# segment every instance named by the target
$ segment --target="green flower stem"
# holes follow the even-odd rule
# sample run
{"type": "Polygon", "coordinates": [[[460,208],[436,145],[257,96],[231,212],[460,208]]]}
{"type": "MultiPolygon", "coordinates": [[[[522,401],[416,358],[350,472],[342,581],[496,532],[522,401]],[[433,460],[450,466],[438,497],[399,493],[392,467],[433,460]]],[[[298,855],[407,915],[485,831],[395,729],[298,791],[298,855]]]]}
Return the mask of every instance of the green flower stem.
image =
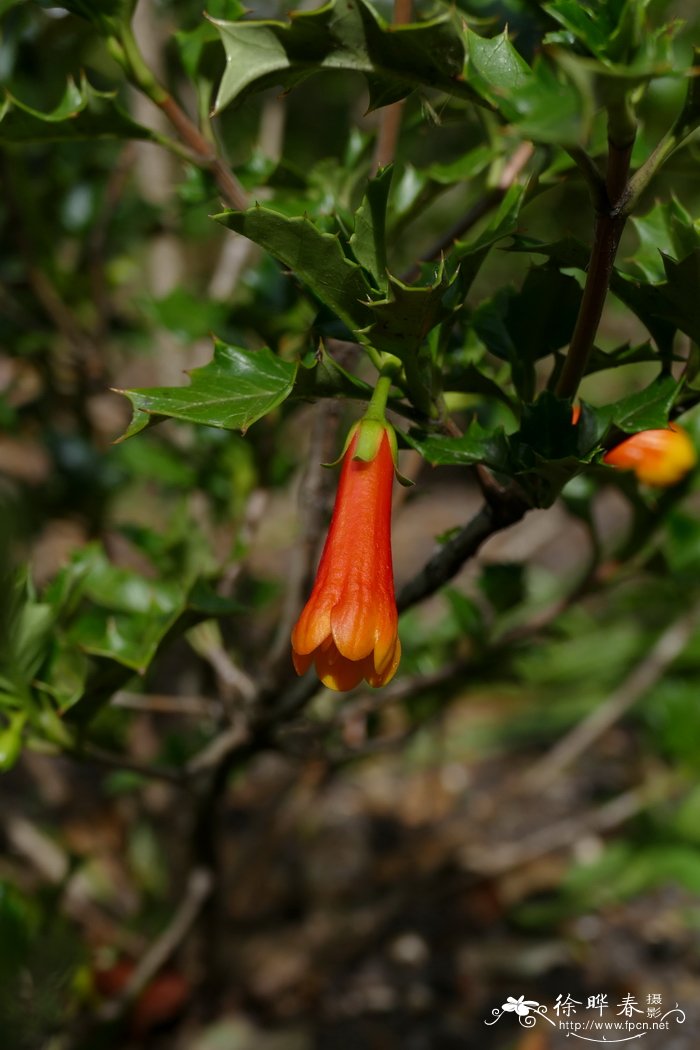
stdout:
{"type": "Polygon", "coordinates": [[[379,355],[380,363],[380,374],[363,418],[367,420],[384,423],[387,403],[392,385],[397,374],[401,367],[400,359],[390,354],[386,353],[379,355]]]}
{"type": "Polygon", "coordinates": [[[112,54],[124,69],[130,81],[163,111],[183,142],[192,152],[192,159],[202,167],[210,170],[216,181],[222,196],[232,208],[243,211],[247,206],[247,198],[243,188],[215,149],[167,90],[155,77],[142,56],[130,25],[120,26],[118,37],[112,37],[110,43],[112,54]]]}

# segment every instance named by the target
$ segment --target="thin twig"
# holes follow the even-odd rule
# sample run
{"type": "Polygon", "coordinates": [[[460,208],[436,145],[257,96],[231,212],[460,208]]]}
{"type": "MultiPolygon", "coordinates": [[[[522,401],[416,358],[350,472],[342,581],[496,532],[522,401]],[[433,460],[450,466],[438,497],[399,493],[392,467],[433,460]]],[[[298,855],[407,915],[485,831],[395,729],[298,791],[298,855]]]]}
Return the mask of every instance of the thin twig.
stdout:
{"type": "Polygon", "coordinates": [[[168,118],[182,140],[193,152],[198,159],[201,166],[211,171],[223,198],[234,208],[241,210],[247,208],[247,196],[242,186],[219,155],[213,151],[212,146],[171,95],[157,103],[168,118]]]}
{"type": "Polygon", "coordinates": [[[224,646],[217,621],[209,620],[196,625],[187,633],[187,640],[197,654],[211,666],[217,677],[223,700],[230,706],[237,697],[247,703],[253,702],[257,694],[257,686],[250,676],[235,664],[231,656],[224,646]]]}
{"type": "Polygon", "coordinates": [[[97,1013],[101,1021],[113,1021],[123,1015],[153,978],[171,958],[189,933],[212,889],[212,875],[207,869],[199,867],[193,869],[189,876],[185,894],[170,923],[167,927],[148,949],[134,970],[119,996],[103,1004],[97,1013]]]}
{"type": "Polygon", "coordinates": [[[659,637],[647,656],[637,664],[629,675],[604,703],[595,709],[554,746],[549,753],[525,774],[522,783],[523,790],[539,791],[552,782],[587,749],[633,707],[635,703],[657,683],[686,646],[700,623],[700,605],[696,605],[687,613],[673,622],[659,637]]]}
{"type": "Polygon", "coordinates": [[[493,534],[518,522],[526,513],[528,506],[524,500],[515,494],[507,493],[499,504],[484,504],[474,518],[432,556],[418,574],[404,585],[397,597],[397,608],[402,612],[434,593],[457,573],[468,559],[474,556],[483,543],[493,534]]]}
{"type": "Polygon", "coordinates": [[[121,63],[131,82],[163,112],[183,143],[192,151],[193,159],[203,168],[211,172],[225,201],[234,209],[244,209],[247,205],[247,196],[242,186],[211,142],[205,136],[170,93],[160,82],[146,61],[129,24],[120,26],[119,41],[114,40],[114,54],[121,63]]]}

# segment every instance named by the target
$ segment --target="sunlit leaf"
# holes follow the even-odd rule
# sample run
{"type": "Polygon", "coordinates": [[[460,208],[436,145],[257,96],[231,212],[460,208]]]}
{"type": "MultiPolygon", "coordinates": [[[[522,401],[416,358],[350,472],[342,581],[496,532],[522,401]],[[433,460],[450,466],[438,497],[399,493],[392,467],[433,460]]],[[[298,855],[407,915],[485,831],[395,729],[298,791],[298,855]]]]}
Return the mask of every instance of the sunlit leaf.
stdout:
{"type": "Polygon", "coordinates": [[[210,426],[243,431],[276,407],[292,392],[297,365],[283,361],[266,348],[254,352],[228,345],[216,340],[213,361],[190,372],[190,385],[181,387],[159,387],[122,391],[132,403],[135,417],[126,437],[143,429],[153,417],[169,417],[210,426]]]}

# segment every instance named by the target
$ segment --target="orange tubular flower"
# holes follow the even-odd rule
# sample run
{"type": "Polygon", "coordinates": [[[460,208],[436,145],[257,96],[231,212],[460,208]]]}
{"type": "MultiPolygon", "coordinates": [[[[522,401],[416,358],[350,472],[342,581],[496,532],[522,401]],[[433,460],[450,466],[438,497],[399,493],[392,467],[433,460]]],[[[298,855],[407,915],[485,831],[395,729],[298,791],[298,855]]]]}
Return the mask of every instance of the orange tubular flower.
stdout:
{"type": "Polygon", "coordinates": [[[394,472],[395,438],[389,424],[363,420],[354,428],[343,456],[343,464],[332,519],[311,595],[292,632],[293,663],[298,674],[304,674],[313,663],[320,679],[326,686],[339,691],[351,690],[363,679],[373,686],[384,686],[394,676],[400,660],[401,647],[398,635],[398,617],[394,592],[391,547],[391,501],[394,472]]]}
{"type": "Polygon", "coordinates": [[[633,470],[639,481],[650,486],[669,487],[678,483],[695,466],[697,458],[695,448],[686,432],[679,426],[671,424],[669,429],[646,430],[632,435],[604,455],[603,462],[619,469],[633,470]]]}

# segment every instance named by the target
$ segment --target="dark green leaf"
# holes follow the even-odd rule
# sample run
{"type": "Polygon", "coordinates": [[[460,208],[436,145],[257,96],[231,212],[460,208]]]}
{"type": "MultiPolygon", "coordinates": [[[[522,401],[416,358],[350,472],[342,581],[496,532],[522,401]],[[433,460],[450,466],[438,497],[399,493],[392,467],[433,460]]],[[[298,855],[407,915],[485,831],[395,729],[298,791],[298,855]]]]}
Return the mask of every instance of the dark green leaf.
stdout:
{"type": "Polygon", "coordinates": [[[474,313],[473,320],[474,329],[488,350],[495,355],[510,362],[516,388],[524,399],[529,400],[534,392],[534,365],[537,360],[568,344],[574,327],[581,299],[581,290],[575,279],[560,272],[555,266],[531,268],[519,292],[511,288],[503,288],[490,300],[485,301],[474,313]]]}
{"type": "Polygon", "coordinates": [[[373,278],[378,289],[387,290],[386,257],[386,214],[388,197],[391,186],[393,168],[389,166],[384,169],[374,178],[369,181],[362,201],[355,215],[354,230],[349,242],[355,258],[373,278]]]}
{"type": "Polygon", "coordinates": [[[264,207],[256,206],[244,212],[228,211],[214,217],[222,224],[254,241],[285,265],[327,306],[353,331],[365,329],[373,322],[367,306],[371,293],[371,288],[360,265],[345,257],[338,236],[322,232],[305,217],[290,218],[264,207]]]}
{"type": "Polygon", "coordinates": [[[664,256],[663,262],[667,283],[658,287],[666,304],[663,313],[664,317],[696,342],[700,342],[700,310],[698,310],[698,289],[700,289],[700,248],[696,246],[681,262],[676,262],[668,256],[664,256]]]}
{"type": "MultiPolygon", "coordinates": [[[[653,29],[647,22],[646,11],[649,6],[648,0],[626,0],[622,3],[580,3],[576,0],[554,0],[544,7],[598,63],[581,63],[586,68],[602,72],[611,77],[636,80],[673,73],[677,67],[672,49],[672,35],[678,24],[664,25],[653,29]]],[[[552,32],[546,39],[553,43],[569,43],[569,38],[552,32]]]]}
{"type": "Polygon", "coordinates": [[[485,39],[466,27],[465,32],[466,60],[465,75],[468,82],[481,97],[499,111],[504,120],[515,125],[522,135],[544,143],[578,144],[587,136],[588,115],[590,100],[582,96],[579,89],[558,70],[544,59],[538,59],[532,69],[513,47],[505,31],[497,37],[485,39]]]}
{"type": "Polygon", "coordinates": [[[594,347],[589,357],[586,367],[586,374],[607,370],[629,364],[658,361],[659,357],[658,352],[649,341],[634,346],[626,343],[610,351],[604,351],[597,347],[594,347]]]}
{"type": "Polygon", "coordinates": [[[632,217],[631,221],[639,237],[640,243],[629,262],[629,270],[635,276],[640,277],[653,284],[663,283],[666,279],[666,269],[664,265],[662,253],[678,261],[683,259],[700,246],[700,228],[674,196],[669,202],[657,202],[645,216],[632,217]]]}
{"type": "Polygon", "coordinates": [[[663,428],[667,426],[669,414],[680,388],[679,382],[671,376],[661,376],[644,389],[598,411],[599,413],[607,415],[611,423],[627,433],[634,433],[642,430],[663,428]]]}
{"type": "Polygon", "coordinates": [[[184,610],[184,603],[167,612],[152,611],[136,614],[110,612],[96,608],[79,616],[68,632],[69,641],[88,654],[109,659],[141,673],[145,671],[155,655],[162,640],[184,610]]]}
{"type": "Polygon", "coordinates": [[[171,417],[181,420],[220,428],[245,430],[285,400],[292,390],[298,365],[283,361],[266,348],[254,352],[224,344],[216,340],[213,360],[206,366],[192,370],[190,385],[185,387],[168,387],[123,391],[134,407],[134,418],[126,436],[130,436],[142,429],[152,417],[171,417]]]}
{"type": "Polygon", "coordinates": [[[219,88],[216,106],[218,112],[246,91],[278,85],[290,87],[321,69],[337,69],[365,73],[373,107],[395,101],[421,85],[472,98],[474,93],[462,80],[463,46],[449,16],[445,15],[431,21],[397,27],[388,25],[365,0],[333,0],[313,11],[294,11],[288,23],[271,21],[214,21],[226,51],[227,66],[219,88]]]}
{"type": "Polygon", "coordinates": [[[315,355],[310,363],[302,361],[295,380],[292,396],[312,400],[319,398],[332,397],[369,399],[374,391],[371,386],[345,370],[329,355],[322,345],[318,355],[315,355]]]}
{"type": "MultiPolygon", "coordinates": [[[[616,297],[640,319],[656,342],[665,360],[671,361],[675,325],[668,317],[668,305],[660,288],[636,280],[623,274],[616,267],[611,275],[610,286],[616,297]]],[[[556,242],[546,243],[519,236],[509,250],[541,253],[555,261],[560,268],[574,268],[586,271],[589,259],[589,250],[580,242],[572,238],[564,238],[556,242]]]]}
{"type": "Polygon", "coordinates": [[[572,425],[571,401],[557,398],[553,393],[544,390],[533,404],[524,404],[520,430],[512,438],[546,460],[558,460],[579,456],[579,428],[572,425]]]}
{"type": "Polygon", "coordinates": [[[133,139],[150,139],[154,137],[152,131],[134,122],[118,103],[115,93],[97,91],[83,78],[79,87],[70,79],[63,97],[54,110],[47,112],[38,111],[8,93],[0,106],[0,142],[9,143],[90,139],[113,137],[133,139]]]}
{"type": "Polygon", "coordinates": [[[424,432],[412,430],[405,436],[408,443],[419,451],[429,463],[435,465],[458,466],[471,466],[477,464],[482,464],[498,472],[507,472],[509,467],[509,455],[508,440],[502,428],[490,431],[485,430],[478,422],[474,421],[463,436],[455,438],[443,435],[425,434],[424,432]]]}
{"type": "Polygon", "coordinates": [[[452,281],[446,277],[443,267],[439,267],[435,281],[428,286],[406,285],[390,275],[389,280],[389,295],[387,299],[368,304],[374,324],[368,333],[374,347],[393,353],[406,363],[412,356],[431,330],[452,312],[445,302],[452,281]]]}

